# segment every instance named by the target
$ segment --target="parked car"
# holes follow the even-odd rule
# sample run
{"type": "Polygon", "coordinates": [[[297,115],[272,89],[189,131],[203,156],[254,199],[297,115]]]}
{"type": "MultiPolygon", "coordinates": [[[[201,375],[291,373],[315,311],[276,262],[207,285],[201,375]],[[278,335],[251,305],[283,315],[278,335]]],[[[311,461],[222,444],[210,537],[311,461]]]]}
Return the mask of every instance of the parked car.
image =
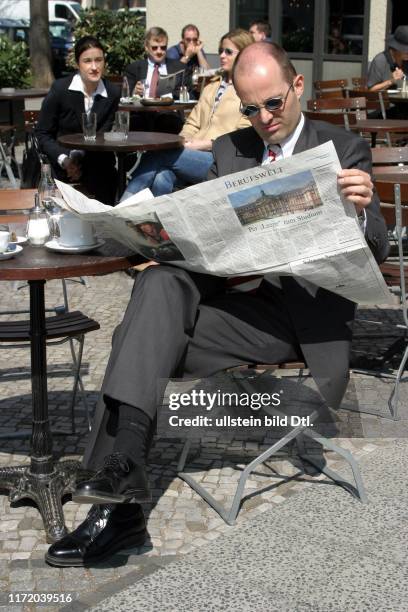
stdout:
{"type": "MultiPolygon", "coordinates": [[[[79,14],[82,9],[80,2],[75,2],[68,0],[49,0],[48,4],[49,20],[52,21],[61,19],[75,23],[79,18],[79,14]]],[[[16,20],[30,20],[30,0],[10,0],[1,7],[2,10],[2,18],[6,18],[16,20]]]]}
{"type": "MultiPolygon", "coordinates": [[[[49,22],[50,39],[52,58],[52,65],[54,74],[57,78],[73,70],[67,64],[67,57],[69,52],[73,46],[73,36],[71,24],[65,20],[54,20],[49,22]]],[[[29,42],[29,34],[30,22],[27,20],[0,19],[0,35],[5,35],[15,42],[25,42],[28,46],[29,42]]]]}

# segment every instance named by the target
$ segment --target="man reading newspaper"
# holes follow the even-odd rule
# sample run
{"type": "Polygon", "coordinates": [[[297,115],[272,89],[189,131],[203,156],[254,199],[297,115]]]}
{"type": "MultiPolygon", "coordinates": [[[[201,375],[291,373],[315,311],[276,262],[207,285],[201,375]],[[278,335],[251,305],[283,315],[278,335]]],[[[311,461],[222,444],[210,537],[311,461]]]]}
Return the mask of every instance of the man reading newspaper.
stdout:
{"type": "MultiPolygon", "coordinates": [[[[224,279],[194,273],[169,265],[150,262],[141,266],[123,322],[115,332],[111,354],[84,461],[86,467],[97,471],[93,478],[79,484],[72,499],[94,504],[85,521],[72,533],[50,547],[46,561],[56,566],[79,565],[98,561],[127,546],[141,545],[146,535],[143,513],[139,502],[150,499],[145,466],[154,427],[156,408],[160,403],[166,380],[175,376],[204,377],[239,364],[305,360],[323,397],[331,408],[339,406],[347,386],[352,322],[356,305],[345,298],[303,280],[287,276],[264,280],[254,294],[226,293],[224,279]]],[[[235,64],[234,84],[242,103],[242,113],[250,119],[252,127],[222,136],[214,144],[214,162],[208,178],[214,178],[279,160],[332,140],[343,168],[338,174],[338,186],[343,195],[355,205],[366,240],[378,263],[384,261],[388,251],[386,229],[370,177],[371,164],[369,147],[360,137],[328,124],[310,121],[301,114],[300,99],[304,89],[304,77],[296,73],[284,50],[272,43],[254,43],[241,52],[235,64]]]]}

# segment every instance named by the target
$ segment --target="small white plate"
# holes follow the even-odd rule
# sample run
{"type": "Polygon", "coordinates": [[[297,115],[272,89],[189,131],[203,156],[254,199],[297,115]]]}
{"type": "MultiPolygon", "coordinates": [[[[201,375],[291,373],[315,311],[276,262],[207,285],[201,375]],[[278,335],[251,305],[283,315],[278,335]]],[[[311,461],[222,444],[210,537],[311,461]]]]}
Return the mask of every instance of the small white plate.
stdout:
{"type": "Polygon", "coordinates": [[[18,245],[26,243],[28,239],[26,236],[17,236],[15,241],[10,240],[9,243],[9,244],[13,244],[18,245]]]}
{"type": "Polygon", "coordinates": [[[105,244],[105,240],[98,240],[95,244],[91,245],[75,246],[70,247],[61,245],[57,240],[52,240],[45,243],[45,247],[50,250],[55,252],[68,253],[84,253],[95,249],[105,244]]]}
{"type": "Polygon", "coordinates": [[[6,251],[2,253],[0,253],[0,260],[4,260],[9,259],[18,255],[23,251],[23,247],[18,245],[16,245],[14,249],[9,249],[6,251]]]}

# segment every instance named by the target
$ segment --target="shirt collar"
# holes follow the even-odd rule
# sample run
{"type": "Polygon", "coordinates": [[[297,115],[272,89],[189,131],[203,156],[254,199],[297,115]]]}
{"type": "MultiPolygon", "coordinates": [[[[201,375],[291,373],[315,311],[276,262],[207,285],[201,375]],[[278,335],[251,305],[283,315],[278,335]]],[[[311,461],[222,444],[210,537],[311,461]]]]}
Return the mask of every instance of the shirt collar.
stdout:
{"type": "Polygon", "coordinates": [[[155,62],[150,59],[150,57],[147,57],[147,61],[149,66],[154,68],[154,67],[157,63],[159,67],[163,66],[164,65],[166,60],[164,58],[164,61],[160,63],[155,62]]]}
{"type": "MultiPolygon", "coordinates": [[[[285,159],[291,156],[298,140],[301,132],[303,128],[305,121],[303,114],[301,113],[299,121],[294,131],[287,137],[283,140],[279,144],[281,151],[281,158],[285,159]]],[[[264,141],[265,151],[265,155],[266,157],[269,145],[266,141],[264,141]]]]}
{"type": "Polygon", "coordinates": [[[99,81],[96,89],[92,96],[88,96],[88,95],[85,91],[83,82],[79,74],[75,74],[68,89],[72,91],[78,91],[84,94],[84,96],[91,97],[95,98],[96,94],[106,98],[108,97],[107,91],[102,79],[99,81]]]}

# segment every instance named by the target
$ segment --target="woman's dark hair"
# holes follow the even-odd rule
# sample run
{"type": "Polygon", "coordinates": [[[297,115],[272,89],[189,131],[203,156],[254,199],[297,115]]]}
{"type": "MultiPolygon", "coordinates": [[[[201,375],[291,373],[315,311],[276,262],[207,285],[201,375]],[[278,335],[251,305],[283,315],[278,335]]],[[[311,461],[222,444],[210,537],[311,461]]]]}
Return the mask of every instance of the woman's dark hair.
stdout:
{"type": "Polygon", "coordinates": [[[102,45],[96,37],[90,36],[83,36],[75,43],[74,52],[75,59],[77,63],[79,63],[80,55],[85,51],[92,48],[97,48],[101,50],[105,55],[105,51],[102,45]]]}

